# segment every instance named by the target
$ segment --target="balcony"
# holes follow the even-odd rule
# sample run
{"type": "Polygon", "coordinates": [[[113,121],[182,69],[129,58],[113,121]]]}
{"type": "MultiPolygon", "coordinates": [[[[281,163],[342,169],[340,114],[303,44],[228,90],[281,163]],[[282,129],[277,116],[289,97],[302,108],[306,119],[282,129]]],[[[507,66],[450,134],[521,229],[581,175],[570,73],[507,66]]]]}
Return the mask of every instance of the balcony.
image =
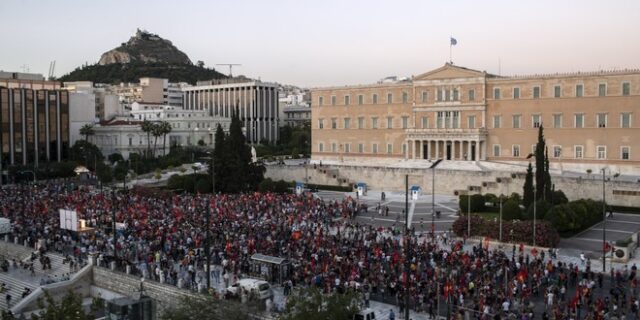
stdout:
{"type": "Polygon", "coordinates": [[[487,133],[487,128],[476,128],[472,129],[464,128],[432,128],[420,129],[414,128],[412,129],[406,129],[405,131],[408,139],[442,138],[452,139],[459,138],[482,140],[486,139],[487,133]]]}

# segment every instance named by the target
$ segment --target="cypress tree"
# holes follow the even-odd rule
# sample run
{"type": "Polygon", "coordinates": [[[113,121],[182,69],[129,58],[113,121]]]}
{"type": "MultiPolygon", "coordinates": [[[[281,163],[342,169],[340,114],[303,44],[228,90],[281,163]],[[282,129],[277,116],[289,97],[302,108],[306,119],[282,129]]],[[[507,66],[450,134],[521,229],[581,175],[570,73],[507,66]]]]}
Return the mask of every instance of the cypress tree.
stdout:
{"type": "Polygon", "coordinates": [[[552,194],[552,185],[550,173],[550,168],[548,153],[548,149],[545,149],[545,160],[544,164],[545,182],[544,189],[545,201],[550,202],[551,202],[552,197],[551,192],[552,194]]]}
{"type": "Polygon", "coordinates": [[[244,135],[242,131],[242,124],[237,112],[236,110],[232,115],[232,117],[226,147],[229,157],[229,167],[226,173],[234,177],[228,179],[227,190],[225,191],[232,193],[248,190],[250,177],[250,165],[251,157],[250,150],[246,143],[244,135]]]}
{"type": "MultiPolygon", "coordinates": [[[[225,134],[222,126],[218,123],[215,134],[215,143],[213,155],[214,165],[214,192],[223,191],[223,193],[226,189],[226,174],[228,170],[227,165],[226,154],[225,149],[225,134]]],[[[211,170],[208,172],[212,172],[211,170]]]]}
{"type": "Polygon", "coordinates": [[[536,200],[544,197],[544,192],[546,189],[545,185],[546,183],[545,158],[546,141],[545,140],[543,131],[543,127],[544,126],[540,125],[538,133],[538,141],[536,145],[535,152],[535,169],[536,167],[535,176],[535,183],[536,181],[535,190],[536,200]]]}
{"type": "Polygon", "coordinates": [[[523,198],[522,202],[525,208],[528,208],[531,203],[533,203],[534,199],[533,180],[533,169],[531,164],[530,162],[526,172],[525,182],[523,188],[523,198]]]}

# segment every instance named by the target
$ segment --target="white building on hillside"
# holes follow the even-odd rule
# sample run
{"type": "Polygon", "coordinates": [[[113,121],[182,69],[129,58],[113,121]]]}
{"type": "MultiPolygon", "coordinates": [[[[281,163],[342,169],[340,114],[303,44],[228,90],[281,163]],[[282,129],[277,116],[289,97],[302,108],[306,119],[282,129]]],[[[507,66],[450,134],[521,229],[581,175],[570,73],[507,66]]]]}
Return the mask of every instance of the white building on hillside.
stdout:
{"type": "Polygon", "coordinates": [[[141,154],[150,146],[155,149],[155,155],[161,155],[164,150],[167,154],[171,146],[188,146],[201,145],[214,147],[215,130],[219,123],[227,133],[230,125],[230,119],[217,116],[209,116],[205,110],[185,110],[181,108],[160,104],[133,102],[131,108],[130,115],[116,118],[110,121],[102,122],[94,128],[95,134],[93,138],[96,144],[106,156],[115,153],[120,153],[126,160],[132,152],[141,154]],[[144,121],[160,122],[165,121],[171,125],[172,131],[165,137],[161,136],[156,139],[152,134],[148,137],[147,133],[143,132],[141,126],[144,121]]]}

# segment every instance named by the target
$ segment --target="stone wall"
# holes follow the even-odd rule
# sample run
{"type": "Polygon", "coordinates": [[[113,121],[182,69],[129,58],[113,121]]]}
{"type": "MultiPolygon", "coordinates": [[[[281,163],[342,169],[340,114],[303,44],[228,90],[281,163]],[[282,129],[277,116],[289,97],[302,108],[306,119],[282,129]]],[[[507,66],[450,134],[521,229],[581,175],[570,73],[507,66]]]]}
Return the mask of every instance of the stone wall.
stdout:
{"type": "MultiPolygon", "coordinates": [[[[431,193],[432,185],[432,172],[428,169],[392,168],[384,167],[337,165],[309,166],[293,165],[268,165],[265,176],[274,180],[297,181],[305,181],[305,175],[309,183],[327,185],[340,185],[344,186],[358,182],[365,182],[370,189],[380,191],[404,191],[404,176],[409,174],[409,185],[420,185],[424,193],[431,193]]],[[[509,177],[511,172],[487,171],[472,171],[435,169],[435,194],[453,195],[455,190],[465,190],[469,185],[482,186],[481,193],[506,194],[516,192],[522,195],[522,189],[524,182],[524,171],[509,183],[499,184],[495,183],[497,177],[509,177]]],[[[597,200],[602,199],[602,180],[598,180],[597,174],[590,179],[556,176],[551,176],[556,190],[562,190],[570,200],[589,198],[597,200]]],[[[638,183],[622,181],[607,181],[606,186],[606,198],[608,203],[621,206],[640,207],[640,196],[628,195],[614,195],[613,190],[637,191],[640,187],[638,183]]]]}
{"type": "MultiPolygon", "coordinates": [[[[93,285],[125,295],[130,296],[139,292],[141,278],[123,273],[114,271],[101,267],[93,267],[93,285]]],[[[166,308],[178,305],[185,297],[189,296],[196,297],[191,292],[177,288],[177,287],[152,281],[145,280],[144,285],[145,294],[157,301],[157,309],[160,314],[166,308]]]]}

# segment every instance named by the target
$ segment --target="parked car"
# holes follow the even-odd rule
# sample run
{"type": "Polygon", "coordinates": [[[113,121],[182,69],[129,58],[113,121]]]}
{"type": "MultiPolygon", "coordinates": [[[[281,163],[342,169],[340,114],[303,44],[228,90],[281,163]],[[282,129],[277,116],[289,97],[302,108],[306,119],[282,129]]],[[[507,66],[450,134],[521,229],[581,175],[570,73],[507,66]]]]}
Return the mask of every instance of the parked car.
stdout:
{"type": "Polygon", "coordinates": [[[246,278],[248,279],[242,279],[226,289],[228,292],[234,296],[240,296],[241,290],[245,290],[247,292],[255,294],[256,297],[261,300],[271,298],[273,297],[273,292],[271,287],[269,283],[263,280],[253,279],[246,278]]]}

